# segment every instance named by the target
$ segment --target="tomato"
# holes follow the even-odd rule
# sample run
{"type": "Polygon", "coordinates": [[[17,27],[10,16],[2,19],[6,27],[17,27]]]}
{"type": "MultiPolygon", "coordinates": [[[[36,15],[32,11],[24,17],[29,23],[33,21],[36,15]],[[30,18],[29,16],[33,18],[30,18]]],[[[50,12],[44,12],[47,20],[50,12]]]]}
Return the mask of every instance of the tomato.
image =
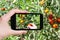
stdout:
{"type": "Polygon", "coordinates": [[[6,10],[4,9],[6,8],[1,8],[2,11],[6,10]]]}
{"type": "Polygon", "coordinates": [[[20,23],[23,23],[24,21],[25,20],[20,20],[20,23]]]}
{"type": "Polygon", "coordinates": [[[54,28],[58,28],[58,24],[53,24],[52,28],[53,27],[54,28]]]}
{"type": "Polygon", "coordinates": [[[56,21],[53,20],[53,15],[51,13],[48,17],[49,23],[52,24],[56,21]]]}
{"type": "Polygon", "coordinates": [[[56,19],[59,24],[60,22],[60,18],[58,18],[56,19]]]}
{"type": "Polygon", "coordinates": [[[43,11],[46,13],[48,13],[49,9],[47,8],[43,11]]]}
{"type": "Polygon", "coordinates": [[[48,19],[52,19],[53,18],[53,14],[50,14],[48,17],[48,19]]]}
{"type": "Polygon", "coordinates": [[[54,24],[55,21],[53,20],[49,20],[50,25],[51,24],[54,24]]]}
{"type": "Polygon", "coordinates": [[[28,26],[34,26],[32,24],[28,24],[28,26]]]}

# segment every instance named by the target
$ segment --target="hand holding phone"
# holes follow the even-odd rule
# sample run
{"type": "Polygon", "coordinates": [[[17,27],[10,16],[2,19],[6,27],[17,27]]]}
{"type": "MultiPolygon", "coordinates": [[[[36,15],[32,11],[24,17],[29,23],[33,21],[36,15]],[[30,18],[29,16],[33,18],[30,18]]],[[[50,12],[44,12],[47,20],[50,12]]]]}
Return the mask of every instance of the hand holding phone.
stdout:
{"type": "Polygon", "coordinates": [[[18,13],[14,14],[11,18],[11,28],[14,30],[39,30],[43,28],[43,15],[39,13],[21,13],[17,14],[18,13]]]}

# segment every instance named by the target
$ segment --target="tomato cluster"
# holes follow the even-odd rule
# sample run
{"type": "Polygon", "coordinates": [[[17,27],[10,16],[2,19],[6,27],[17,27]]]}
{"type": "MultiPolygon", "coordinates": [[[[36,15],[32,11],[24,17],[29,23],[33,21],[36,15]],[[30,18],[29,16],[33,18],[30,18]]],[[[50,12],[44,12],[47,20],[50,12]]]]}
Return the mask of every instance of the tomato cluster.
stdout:
{"type": "Polygon", "coordinates": [[[60,23],[60,18],[53,19],[53,14],[50,14],[48,17],[49,22],[52,26],[54,28],[58,28],[58,24],[60,23]]]}

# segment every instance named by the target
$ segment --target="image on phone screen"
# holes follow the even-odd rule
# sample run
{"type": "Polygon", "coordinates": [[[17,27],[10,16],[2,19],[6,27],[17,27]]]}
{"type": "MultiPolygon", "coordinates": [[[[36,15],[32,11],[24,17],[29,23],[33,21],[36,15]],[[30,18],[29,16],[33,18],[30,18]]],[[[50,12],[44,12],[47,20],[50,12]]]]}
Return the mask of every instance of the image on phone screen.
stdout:
{"type": "Polygon", "coordinates": [[[11,18],[11,28],[15,30],[39,30],[43,28],[43,15],[39,13],[18,13],[14,14],[11,18]]]}

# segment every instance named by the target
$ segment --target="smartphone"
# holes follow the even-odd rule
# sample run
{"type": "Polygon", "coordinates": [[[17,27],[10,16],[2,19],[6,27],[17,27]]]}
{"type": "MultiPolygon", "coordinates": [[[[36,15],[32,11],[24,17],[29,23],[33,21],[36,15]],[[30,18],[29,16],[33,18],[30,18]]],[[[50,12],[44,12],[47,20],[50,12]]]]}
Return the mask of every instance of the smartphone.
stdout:
{"type": "Polygon", "coordinates": [[[43,27],[43,14],[37,13],[15,13],[11,18],[11,28],[14,30],[41,30],[43,27]]]}

